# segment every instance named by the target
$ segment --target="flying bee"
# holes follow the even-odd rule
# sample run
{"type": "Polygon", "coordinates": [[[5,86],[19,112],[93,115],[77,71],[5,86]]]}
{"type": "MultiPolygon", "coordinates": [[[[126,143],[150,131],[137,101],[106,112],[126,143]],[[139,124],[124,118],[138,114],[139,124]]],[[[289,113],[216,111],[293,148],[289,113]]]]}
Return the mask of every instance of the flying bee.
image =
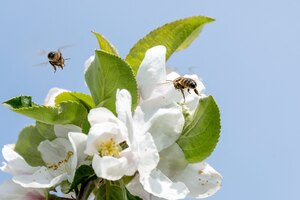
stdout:
{"type": "Polygon", "coordinates": [[[61,67],[59,68],[63,69],[65,65],[65,60],[66,60],[70,59],[68,58],[65,59],[62,55],[62,54],[59,49],[57,51],[53,51],[49,52],[47,58],[48,56],[49,62],[53,67],[54,69],[54,74],[56,71],[56,67],[61,67]]]}
{"type": "Polygon", "coordinates": [[[71,58],[65,58],[63,57],[61,52],[59,48],[57,51],[53,51],[49,52],[47,56],[49,60],[49,63],[52,65],[54,69],[54,73],[55,73],[57,68],[55,67],[58,67],[62,69],[64,68],[65,64],[65,60],[69,60],[71,58]]]}
{"type": "MultiPolygon", "coordinates": [[[[196,81],[193,80],[193,79],[185,77],[179,77],[177,78],[172,81],[174,86],[176,90],[177,89],[180,90],[183,96],[184,102],[185,104],[185,95],[183,90],[186,89],[187,89],[188,93],[192,94],[190,92],[191,88],[195,92],[199,97],[200,95],[197,89],[196,90],[197,85],[196,81]]],[[[167,81],[171,81],[172,80],[169,80],[167,81]]]]}
{"type": "Polygon", "coordinates": [[[38,64],[38,65],[42,65],[50,63],[52,66],[54,70],[54,74],[56,71],[57,67],[63,69],[65,66],[65,60],[69,60],[71,58],[64,58],[61,52],[61,49],[66,48],[72,45],[67,45],[60,48],[55,51],[52,51],[48,52],[44,50],[41,50],[40,53],[42,55],[47,55],[48,60],[49,61],[38,64]]]}

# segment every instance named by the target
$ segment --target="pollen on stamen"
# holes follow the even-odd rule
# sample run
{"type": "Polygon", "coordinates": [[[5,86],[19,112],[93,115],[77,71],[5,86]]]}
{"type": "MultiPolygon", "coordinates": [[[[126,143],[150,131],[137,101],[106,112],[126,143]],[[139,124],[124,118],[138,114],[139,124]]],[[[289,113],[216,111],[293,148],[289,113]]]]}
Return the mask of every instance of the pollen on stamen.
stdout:
{"type": "Polygon", "coordinates": [[[62,160],[61,160],[56,163],[47,164],[47,168],[50,169],[56,170],[62,166],[60,165],[64,165],[68,163],[73,154],[73,153],[72,151],[68,151],[66,157],[62,160]]]}
{"type": "Polygon", "coordinates": [[[119,157],[122,150],[121,146],[114,141],[114,139],[110,138],[110,139],[104,142],[101,142],[99,146],[99,154],[102,156],[106,156],[119,157]]]}

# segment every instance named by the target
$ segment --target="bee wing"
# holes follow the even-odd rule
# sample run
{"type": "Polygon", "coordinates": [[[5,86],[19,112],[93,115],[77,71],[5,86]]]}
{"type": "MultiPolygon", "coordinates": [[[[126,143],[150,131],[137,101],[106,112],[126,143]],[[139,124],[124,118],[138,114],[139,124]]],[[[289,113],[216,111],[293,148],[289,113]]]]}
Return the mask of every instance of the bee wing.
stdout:
{"type": "Polygon", "coordinates": [[[166,82],[158,83],[157,82],[158,85],[169,84],[173,82],[172,80],[166,80],[166,82]]]}
{"type": "Polygon", "coordinates": [[[49,52],[45,51],[47,50],[41,49],[40,48],[38,55],[43,56],[47,55],[49,52]]]}
{"type": "Polygon", "coordinates": [[[166,73],[168,74],[172,72],[178,72],[178,68],[176,67],[167,66],[166,69],[166,73]]]}
{"type": "Polygon", "coordinates": [[[70,45],[65,45],[58,48],[59,51],[63,49],[68,48],[73,46],[75,45],[68,44],[70,45]]]}
{"type": "MultiPolygon", "coordinates": [[[[43,55],[43,56],[48,54],[50,51],[47,51],[43,49],[40,49],[39,51],[39,55],[43,55]]],[[[75,46],[73,45],[66,45],[59,47],[57,50],[59,51],[63,49],[68,48],[72,46],[75,46]]]]}
{"type": "Polygon", "coordinates": [[[46,61],[38,64],[32,65],[35,67],[40,66],[44,66],[49,64],[49,61],[46,61]]]}
{"type": "Polygon", "coordinates": [[[197,70],[198,72],[198,67],[194,66],[190,66],[192,67],[188,67],[188,72],[191,74],[196,74],[197,70]]]}

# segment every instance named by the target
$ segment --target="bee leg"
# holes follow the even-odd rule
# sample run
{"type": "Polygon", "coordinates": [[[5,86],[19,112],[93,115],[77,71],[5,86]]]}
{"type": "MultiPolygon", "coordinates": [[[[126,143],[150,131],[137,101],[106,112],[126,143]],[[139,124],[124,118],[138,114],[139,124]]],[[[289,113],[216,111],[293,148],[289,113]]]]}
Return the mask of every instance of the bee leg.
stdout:
{"type": "Polygon", "coordinates": [[[191,94],[190,91],[189,87],[187,90],[189,94],[191,94]]]}
{"type": "Polygon", "coordinates": [[[180,89],[181,92],[183,96],[184,102],[185,104],[185,95],[183,89],[180,89]]]}
{"type": "Polygon", "coordinates": [[[54,74],[56,71],[56,67],[50,60],[49,63],[53,66],[54,70],[54,74]]]}
{"type": "Polygon", "coordinates": [[[194,92],[199,96],[200,96],[199,91],[198,93],[197,89],[194,89],[194,92]]]}

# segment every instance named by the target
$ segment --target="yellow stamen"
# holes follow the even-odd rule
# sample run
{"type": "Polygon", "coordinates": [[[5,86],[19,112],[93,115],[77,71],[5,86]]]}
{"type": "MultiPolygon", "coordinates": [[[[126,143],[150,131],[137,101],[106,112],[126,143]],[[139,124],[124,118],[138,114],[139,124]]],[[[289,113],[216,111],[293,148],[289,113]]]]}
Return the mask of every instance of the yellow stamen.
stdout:
{"type": "Polygon", "coordinates": [[[112,138],[104,142],[101,142],[99,146],[99,152],[101,156],[106,156],[119,157],[120,153],[122,150],[121,146],[118,144],[117,144],[112,138]]]}
{"type": "Polygon", "coordinates": [[[70,159],[73,154],[73,153],[72,151],[68,151],[66,157],[62,160],[58,161],[57,163],[47,164],[47,168],[51,169],[56,170],[63,164],[64,164],[68,163],[70,159]]]}

